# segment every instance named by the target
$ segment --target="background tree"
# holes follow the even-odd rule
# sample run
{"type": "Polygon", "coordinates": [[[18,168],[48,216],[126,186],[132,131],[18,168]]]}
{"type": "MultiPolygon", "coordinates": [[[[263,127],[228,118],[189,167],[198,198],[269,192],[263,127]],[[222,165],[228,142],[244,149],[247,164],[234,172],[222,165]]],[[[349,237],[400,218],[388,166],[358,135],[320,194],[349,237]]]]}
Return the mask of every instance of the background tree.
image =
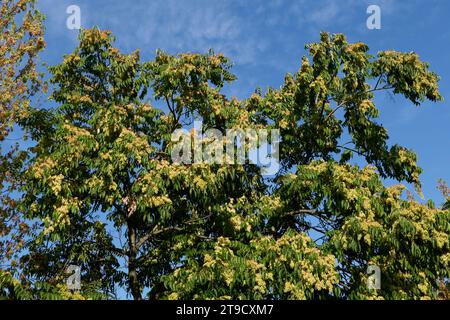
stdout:
{"type": "Polygon", "coordinates": [[[18,255],[30,230],[28,223],[15,209],[16,205],[16,198],[14,194],[20,182],[18,173],[26,156],[25,152],[19,150],[19,144],[12,140],[10,135],[15,125],[26,118],[31,108],[30,103],[30,98],[41,86],[41,78],[36,69],[37,54],[44,48],[42,16],[35,8],[35,0],[2,0],[0,11],[0,161],[0,296],[4,290],[9,295],[15,296],[16,293],[14,287],[19,287],[18,283],[12,283],[13,276],[17,276],[18,268],[18,255]]]}
{"type": "MultiPolygon", "coordinates": [[[[384,51],[373,57],[364,43],[348,43],[343,35],[321,34],[321,41],[307,46],[310,57],[304,57],[297,74],[287,75],[281,88],[268,90],[264,95],[259,89],[248,100],[228,99],[220,92],[225,84],[234,80],[229,60],[220,54],[185,53],[173,56],[159,51],[153,61],[141,62],[139,52],[124,55],[112,46],[111,32],[92,29],[80,33],[80,44],[61,64],[50,69],[54,86],[52,96],[59,106],[44,117],[37,131],[31,120],[29,127],[37,144],[32,150],[34,155],[24,173],[25,181],[21,208],[30,218],[42,220],[42,229],[27,257],[29,272],[45,281],[56,279],[68,263],[81,265],[85,283],[99,280],[104,292],[112,292],[115,285],[125,286],[135,299],[182,299],[229,298],[238,299],[387,298],[436,298],[438,280],[449,277],[450,211],[403,197],[404,185],[385,187],[382,179],[387,177],[414,184],[420,192],[420,172],[414,152],[398,145],[389,146],[387,130],[375,121],[379,112],[373,101],[377,92],[387,91],[402,95],[413,103],[442,100],[438,90],[438,78],[416,54],[384,51]],[[216,128],[222,132],[232,128],[280,128],[282,139],[280,152],[281,170],[275,177],[264,177],[253,164],[176,164],[169,158],[174,146],[171,135],[175,129],[189,126],[197,116],[202,118],[205,129],[216,128]],[[378,265],[382,271],[382,289],[377,291],[368,289],[366,269],[370,265],[378,265]],[[362,168],[352,163],[352,155],[368,163],[362,168]],[[45,256],[43,269],[36,265],[36,253],[45,256]]],[[[203,150],[211,143],[205,139],[196,148],[203,150]]]]}

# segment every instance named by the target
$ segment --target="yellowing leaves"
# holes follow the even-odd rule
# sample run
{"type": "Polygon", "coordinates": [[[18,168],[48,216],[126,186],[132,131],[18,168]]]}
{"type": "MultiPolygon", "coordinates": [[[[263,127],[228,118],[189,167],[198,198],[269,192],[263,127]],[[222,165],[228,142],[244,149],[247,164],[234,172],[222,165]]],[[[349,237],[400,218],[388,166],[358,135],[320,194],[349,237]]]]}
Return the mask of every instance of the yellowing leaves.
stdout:
{"type": "Polygon", "coordinates": [[[226,285],[230,287],[233,281],[234,275],[234,271],[229,269],[225,269],[222,275],[226,284],[226,285]]]}
{"type": "Polygon", "coordinates": [[[48,178],[50,187],[55,195],[58,196],[60,193],[62,189],[62,182],[64,178],[65,177],[61,174],[48,178]]]}
{"type": "Polygon", "coordinates": [[[265,294],[267,290],[266,283],[263,278],[261,274],[259,273],[257,273],[255,277],[256,285],[254,286],[254,290],[260,292],[261,294],[265,294]]]}
{"type": "Polygon", "coordinates": [[[48,174],[48,172],[56,166],[56,163],[52,158],[48,157],[43,159],[42,159],[28,169],[28,171],[34,178],[39,179],[43,178],[44,176],[48,174]]]}
{"type": "Polygon", "coordinates": [[[158,207],[163,206],[169,204],[173,203],[172,202],[170,198],[166,196],[156,196],[154,197],[148,197],[147,199],[149,207],[158,207]]]}
{"type": "Polygon", "coordinates": [[[198,176],[197,175],[194,179],[194,183],[196,187],[197,187],[202,191],[206,188],[207,184],[207,182],[200,177],[198,176]]]}
{"type": "Polygon", "coordinates": [[[242,217],[239,215],[235,215],[230,218],[230,221],[232,225],[236,231],[240,231],[242,227],[243,221],[242,217]]]}

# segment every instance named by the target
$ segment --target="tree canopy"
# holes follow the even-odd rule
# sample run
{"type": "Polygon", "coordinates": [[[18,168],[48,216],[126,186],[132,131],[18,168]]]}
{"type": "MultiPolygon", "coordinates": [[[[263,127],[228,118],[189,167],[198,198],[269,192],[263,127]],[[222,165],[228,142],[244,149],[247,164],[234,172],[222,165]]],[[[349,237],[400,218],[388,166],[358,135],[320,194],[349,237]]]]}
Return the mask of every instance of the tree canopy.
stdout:
{"type": "MultiPolygon", "coordinates": [[[[343,34],[322,33],[319,41],[306,46],[307,51],[296,74],[287,74],[281,88],[259,89],[248,99],[229,98],[223,92],[224,86],[236,80],[230,60],[220,53],[184,53],[172,55],[159,50],[153,60],[143,61],[138,50],[127,55],[115,48],[112,32],[94,28],[80,31],[78,47],[58,65],[51,67],[51,96],[57,107],[30,109],[25,121],[17,121],[36,143],[27,151],[28,157],[19,167],[21,183],[15,188],[19,195],[14,206],[3,204],[2,212],[38,222],[21,256],[19,272],[0,273],[0,293],[13,297],[38,297],[44,289],[53,293],[49,297],[76,298],[114,298],[118,287],[124,288],[136,299],[403,299],[436,298],[438,289],[450,277],[450,213],[448,205],[441,207],[406,196],[407,183],[413,184],[420,195],[420,170],[414,151],[390,142],[387,131],[377,120],[379,113],[374,101],[377,92],[388,92],[402,96],[416,106],[426,100],[439,101],[438,76],[413,52],[382,51],[373,56],[365,43],[349,43],[343,34]],[[179,164],[170,157],[175,145],[171,135],[175,130],[189,127],[199,117],[206,129],[213,128],[225,133],[227,129],[279,129],[281,138],[279,153],[280,169],[275,175],[265,176],[256,164],[205,163],[179,164]],[[71,292],[63,288],[66,269],[69,264],[81,266],[82,287],[80,292],[71,292]],[[369,289],[367,269],[373,265],[380,267],[382,279],[380,290],[369,289]],[[397,179],[397,185],[387,187],[384,178],[397,179]],[[22,275],[7,287],[6,275],[12,277],[22,275]],[[357,157],[367,164],[361,167],[352,160],[357,157]]],[[[204,138],[198,148],[205,149],[210,142],[204,138]]]]}

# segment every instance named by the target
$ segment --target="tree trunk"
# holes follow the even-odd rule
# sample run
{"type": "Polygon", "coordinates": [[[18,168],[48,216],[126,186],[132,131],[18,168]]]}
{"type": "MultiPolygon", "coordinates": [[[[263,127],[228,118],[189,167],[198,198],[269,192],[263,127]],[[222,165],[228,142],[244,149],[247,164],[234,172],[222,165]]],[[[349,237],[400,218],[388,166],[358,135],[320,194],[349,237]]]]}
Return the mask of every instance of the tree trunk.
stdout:
{"type": "Polygon", "coordinates": [[[129,242],[128,265],[128,272],[129,288],[132,294],[134,300],[142,300],[141,292],[138,280],[136,266],[137,249],[136,242],[136,232],[134,226],[130,223],[128,223],[128,238],[129,242]]]}

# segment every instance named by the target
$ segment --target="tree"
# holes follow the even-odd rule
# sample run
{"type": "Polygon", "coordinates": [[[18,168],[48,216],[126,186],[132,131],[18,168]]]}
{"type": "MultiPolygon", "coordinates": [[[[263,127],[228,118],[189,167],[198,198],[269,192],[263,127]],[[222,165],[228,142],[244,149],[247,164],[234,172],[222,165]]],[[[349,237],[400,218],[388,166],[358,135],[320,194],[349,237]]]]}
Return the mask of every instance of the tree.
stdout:
{"type": "MultiPolygon", "coordinates": [[[[450,211],[401,196],[405,186],[385,187],[382,179],[388,177],[414,184],[420,192],[420,172],[414,152],[398,145],[389,146],[387,130],[375,121],[379,112],[374,103],[375,94],[384,91],[402,95],[416,105],[425,100],[439,101],[438,78],[415,53],[384,51],[373,57],[364,43],[348,43],[343,35],[322,33],[320,41],[307,46],[310,57],[304,57],[297,73],[286,77],[281,89],[257,90],[248,100],[229,99],[221,93],[223,86],[235,79],[228,59],[211,51],[207,54],[188,53],[172,55],[159,51],[153,61],[141,62],[139,51],[124,55],[114,48],[112,33],[95,28],[81,31],[79,45],[61,64],[50,69],[54,86],[52,96],[58,105],[33,132],[37,144],[32,150],[33,156],[23,174],[25,180],[21,209],[29,218],[42,220],[42,229],[27,258],[30,273],[44,281],[58,278],[68,263],[82,266],[84,282],[100,281],[104,292],[112,291],[115,284],[124,285],[135,299],[142,299],[145,294],[151,299],[221,299],[404,298],[411,299],[437,297],[438,281],[449,277],[450,245],[450,211]],[[171,135],[175,130],[190,125],[199,116],[206,128],[215,128],[224,133],[226,129],[280,128],[282,139],[279,153],[281,169],[274,177],[265,177],[255,164],[194,163],[186,164],[175,163],[170,156],[175,146],[171,135]],[[367,267],[377,265],[383,273],[381,290],[371,290],[367,285],[367,267]],[[367,166],[361,168],[350,161],[354,155],[366,160],[367,166]],[[43,268],[36,265],[36,253],[45,256],[43,268]],[[344,133],[352,138],[345,143],[344,133]]],[[[205,150],[210,143],[205,139],[191,149],[205,150]]]]}
{"type": "Polygon", "coordinates": [[[26,157],[26,153],[19,149],[19,143],[11,143],[10,134],[17,123],[25,119],[32,108],[30,104],[30,98],[42,86],[41,78],[36,69],[37,54],[46,46],[43,38],[42,15],[36,10],[34,0],[4,0],[0,8],[0,143],[0,279],[0,295],[4,289],[14,296],[14,291],[11,279],[18,274],[18,253],[24,245],[24,240],[30,231],[30,226],[15,209],[17,200],[13,195],[21,181],[18,173],[26,157]]]}

